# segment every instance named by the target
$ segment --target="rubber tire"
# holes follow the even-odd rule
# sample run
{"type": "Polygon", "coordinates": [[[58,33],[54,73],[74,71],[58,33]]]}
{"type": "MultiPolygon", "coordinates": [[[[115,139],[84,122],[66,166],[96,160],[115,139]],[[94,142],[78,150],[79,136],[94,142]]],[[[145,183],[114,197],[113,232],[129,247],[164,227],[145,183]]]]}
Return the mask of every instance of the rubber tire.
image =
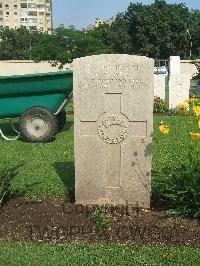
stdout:
{"type": "Polygon", "coordinates": [[[19,122],[19,126],[21,135],[26,141],[33,143],[46,143],[52,140],[58,131],[58,122],[56,116],[48,109],[44,107],[40,106],[37,106],[29,108],[21,115],[19,122]],[[43,120],[46,124],[47,128],[47,132],[45,132],[45,134],[38,137],[31,134],[27,127],[27,122],[32,120],[33,118],[43,120]]]}
{"type": "Polygon", "coordinates": [[[61,131],[63,129],[66,124],[66,111],[64,110],[62,111],[58,114],[56,115],[58,122],[58,131],[61,131]]]}

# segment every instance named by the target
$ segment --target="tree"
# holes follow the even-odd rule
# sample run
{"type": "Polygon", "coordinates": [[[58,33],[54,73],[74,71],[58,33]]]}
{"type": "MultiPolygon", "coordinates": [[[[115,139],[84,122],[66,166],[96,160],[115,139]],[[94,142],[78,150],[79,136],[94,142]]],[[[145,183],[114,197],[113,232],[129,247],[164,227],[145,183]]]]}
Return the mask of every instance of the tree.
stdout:
{"type": "Polygon", "coordinates": [[[90,31],[90,34],[97,37],[101,39],[108,50],[108,52],[113,53],[131,53],[131,38],[129,34],[128,33],[128,25],[127,21],[123,18],[123,13],[117,15],[116,20],[110,25],[109,25],[105,23],[96,28],[92,31],[90,31]]]}
{"type": "Polygon", "coordinates": [[[156,0],[154,4],[150,5],[134,4],[130,4],[127,11],[123,17],[128,21],[129,27],[128,31],[131,37],[132,41],[132,53],[137,53],[139,50],[139,54],[150,56],[150,57],[167,59],[171,55],[179,55],[183,58],[187,57],[188,36],[186,30],[188,29],[189,19],[189,12],[188,8],[183,5],[185,4],[168,4],[163,0],[156,0]]]}
{"type": "Polygon", "coordinates": [[[193,59],[198,58],[200,58],[200,10],[192,10],[190,13],[190,25],[188,29],[189,29],[189,33],[191,37],[192,45],[192,57],[193,59]]]}
{"type": "Polygon", "coordinates": [[[23,27],[16,30],[12,29],[10,29],[6,27],[0,30],[0,60],[17,60],[30,59],[31,57],[31,47],[35,45],[38,41],[39,40],[42,33],[41,33],[37,31],[29,31],[23,27]]]}
{"type": "Polygon", "coordinates": [[[43,60],[47,61],[51,61],[57,64],[58,62],[61,63],[61,68],[64,64],[72,62],[75,58],[97,54],[106,53],[107,49],[100,39],[95,37],[90,34],[83,31],[77,30],[74,27],[66,28],[62,25],[55,29],[52,35],[43,35],[42,37],[32,50],[32,55],[34,60],[39,61],[43,60]]]}
{"type": "Polygon", "coordinates": [[[24,28],[20,28],[16,30],[7,28],[0,30],[0,60],[11,60],[15,59],[19,60],[30,59],[37,61],[49,61],[55,64],[61,63],[61,67],[63,65],[72,62],[74,58],[90,55],[97,54],[105,53],[109,52],[105,45],[103,45],[102,40],[90,34],[80,30],[76,30],[74,26],[66,28],[62,25],[55,29],[52,35],[45,33],[40,32],[36,30],[30,31],[24,28]]]}
{"type": "Polygon", "coordinates": [[[131,54],[144,55],[155,58],[167,59],[172,55],[179,55],[183,59],[189,59],[190,53],[190,37],[187,31],[191,32],[194,46],[193,47],[193,55],[196,56],[200,55],[199,35],[200,27],[199,11],[191,11],[183,4],[167,4],[165,0],[155,0],[154,4],[148,5],[144,5],[140,3],[131,3],[128,8],[127,11],[118,15],[116,21],[110,26],[105,24],[94,30],[95,34],[100,37],[105,45],[108,46],[112,53],[126,53],[131,54]]]}
{"type": "Polygon", "coordinates": [[[165,0],[155,0],[154,4],[148,5],[131,3],[127,8],[126,12],[118,14],[115,21],[110,25],[105,23],[97,28],[86,32],[83,30],[77,30],[72,24],[67,28],[61,25],[53,31],[52,36],[35,30],[30,32],[26,28],[21,28],[16,30],[5,28],[0,31],[0,60],[11,59],[32,59],[36,61],[50,61],[54,64],[60,63],[61,67],[66,63],[70,63],[76,58],[91,55],[105,53],[117,53],[143,55],[155,58],[166,59],[173,55],[178,55],[183,59],[190,59],[191,41],[192,43],[192,59],[200,58],[200,10],[190,10],[183,4],[167,4],[165,0]]]}

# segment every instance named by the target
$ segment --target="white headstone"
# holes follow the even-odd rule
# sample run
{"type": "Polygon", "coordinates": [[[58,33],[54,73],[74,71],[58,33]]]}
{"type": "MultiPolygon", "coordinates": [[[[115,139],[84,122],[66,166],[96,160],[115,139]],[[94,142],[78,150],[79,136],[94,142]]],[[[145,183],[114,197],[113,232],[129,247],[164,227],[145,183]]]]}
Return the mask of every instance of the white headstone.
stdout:
{"type": "Polygon", "coordinates": [[[154,74],[154,96],[158,96],[159,97],[163,100],[165,100],[165,75],[160,74],[162,75],[160,75],[154,74]]]}
{"type": "Polygon", "coordinates": [[[180,57],[178,56],[171,56],[170,59],[170,69],[169,88],[169,108],[175,108],[177,107],[179,103],[183,103],[185,100],[189,99],[190,81],[190,77],[187,75],[185,75],[181,74],[180,61],[180,57]]]}
{"type": "Polygon", "coordinates": [[[180,56],[171,56],[170,59],[170,69],[169,67],[170,72],[170,76],[180,75],[181,73],[181,69],[180,56]]]}
{"type": "Polygon", "coordinates": [[[96,204],[100,205],[105,204],[130,204],[135,206],[146,207],[150,207],[151,173],[152,135],[153,125],[153,81],[154,61],[146,57],[123,55],[103,55],[87,57],[74,60],[73,66],[74,84],[75,134],[75,181],[76,203],[87,205],[96,204]]]}
{"type": "Polygon", "coordinates": [[[169,108],[175,108],[177,107],[179,103],[183,103],[185,100],[189,99],[190,80],[190,78],[189,76],[181,75],[176,75],[178,76],[174,76],[170,77],[169,84],[169,108]]]}

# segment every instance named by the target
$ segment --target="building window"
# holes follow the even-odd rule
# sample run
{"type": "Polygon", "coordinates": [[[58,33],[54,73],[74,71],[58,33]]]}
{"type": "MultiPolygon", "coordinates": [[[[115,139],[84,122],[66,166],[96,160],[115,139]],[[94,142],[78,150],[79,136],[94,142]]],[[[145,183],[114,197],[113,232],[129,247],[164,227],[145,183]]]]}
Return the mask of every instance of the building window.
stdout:
{"type": "Polygon", "coordinates": [[[36,6],[40,9],[41,8],[45,8],[45,5],[38,5],[36,6]]]}
{"type": "Polygon", "coordinates": [[[29,23],[37,23],[37,19],[35,18],[29,18],[29,23]]]}
{"type": "Polygon", "coordinates": [[[36,4],[28,4],[28,7],[31,8],[36,8],[36,4]]]}
{"type": "Polygon", "coordinates": [[[28,14],[30,16],[37,16],[37,11],[29,11],[28,14]]]}
{"type": "Polygon", "coordinates": [[[28,23],[28,18],[21,18],[21,22],[26,23],[28,23]]]}
{"type": "Polygon", "coordinates": [[[21,3],[21,8],[27,8],[27,3],[21,3]]]}

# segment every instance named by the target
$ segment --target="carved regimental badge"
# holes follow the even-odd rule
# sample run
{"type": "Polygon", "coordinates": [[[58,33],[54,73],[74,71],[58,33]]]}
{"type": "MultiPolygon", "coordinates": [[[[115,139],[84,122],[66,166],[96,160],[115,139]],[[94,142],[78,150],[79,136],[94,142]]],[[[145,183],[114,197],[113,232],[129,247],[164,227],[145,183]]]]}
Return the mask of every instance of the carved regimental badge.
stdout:
{"type": "Polygon", "coordinates": [[[108,115],[102,119],[98,127],[98,134],[101,139],[105,142],[111,144],[117,144],[125,140],[126,137],[128,133],[128,124],[123,116],[119,115],[116,115],[110,114],[108,115]]]}

